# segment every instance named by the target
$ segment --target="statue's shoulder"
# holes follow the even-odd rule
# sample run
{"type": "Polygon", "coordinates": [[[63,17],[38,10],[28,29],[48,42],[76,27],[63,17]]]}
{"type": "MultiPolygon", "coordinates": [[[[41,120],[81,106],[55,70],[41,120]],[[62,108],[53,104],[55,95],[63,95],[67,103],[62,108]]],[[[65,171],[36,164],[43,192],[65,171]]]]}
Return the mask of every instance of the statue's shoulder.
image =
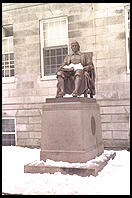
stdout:
{"type": "Polygon", "coordinates": [[[91,60],[92,61],[93,56],[93,52],[84,52],[82,53],[85,58],[91,60]]]}
{"type": "Polygon", "coordinates": [[[69,60],[71,58],[71,54],[68,54],[64,57],[69,60]]]}

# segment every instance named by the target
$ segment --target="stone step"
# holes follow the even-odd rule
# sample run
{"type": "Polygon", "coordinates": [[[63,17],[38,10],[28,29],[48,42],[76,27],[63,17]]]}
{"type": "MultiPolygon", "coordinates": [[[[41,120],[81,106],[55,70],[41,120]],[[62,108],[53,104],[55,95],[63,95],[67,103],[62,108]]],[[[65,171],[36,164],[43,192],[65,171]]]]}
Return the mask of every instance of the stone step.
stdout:
{"type": "Polygon", "coordinates": [[[110,159],[114,159],[115,155],[116,157],[116,152],[112,152],[114,153],[107,154],[103,154],[99,156],[98,158],[99,159],[94,161],[88,166],[84,165],[84,166],[77,167],[73,166],[69,167],[64,166],[46,165],[45,162],[41,161],[35,161],[24,166],[24,173],[42,173],[40,174],[47,173],[54,174],[56,172],[60,172],[65,175],[67,174],[72,175],[76,174],[76,175],[84,177],[92,175],[95,176],[97,176],[99,171],[101,171],[107,164],[110,159]],[[102,155],[103,155],[103,159],[102,160],[102,155]]]}

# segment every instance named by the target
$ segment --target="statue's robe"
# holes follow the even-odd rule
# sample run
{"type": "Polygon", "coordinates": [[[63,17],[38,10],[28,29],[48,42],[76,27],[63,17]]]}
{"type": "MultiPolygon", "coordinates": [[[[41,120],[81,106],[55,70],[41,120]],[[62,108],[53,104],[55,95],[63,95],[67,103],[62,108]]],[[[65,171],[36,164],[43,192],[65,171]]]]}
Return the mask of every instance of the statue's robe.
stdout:
{"type": "MultiPolygon", "coordinates": [[[[64,79],[64,90],[66,94],[71,94],[73,91],[75,87],[74,83],[74,79],[76,75],[79,75],[81,79],[81,84],[78,91],[78,95],[80,95],[84,93],[86,91],[88,94],[91,89],[94,96],[95,92],[95,72],[93,63],[91,57],[83,53],[79,52],[78,52],[76,57],[77,57],[75,61],[74,58],[74,53],[71,54],[66,56],[64,60],[63,66],[60,67],[57,72],[57,77],[60,76],[64,79]],[[85,69],[81,70],[79,69],[75,71],[65,71],[64,68],[65,65],[70,65],[71,63],[76,64],[74,63],[79,64],[80,62],[85,69]]],[[[59,82],[57,85],[57,91],[59,94],[59,82]]]]}

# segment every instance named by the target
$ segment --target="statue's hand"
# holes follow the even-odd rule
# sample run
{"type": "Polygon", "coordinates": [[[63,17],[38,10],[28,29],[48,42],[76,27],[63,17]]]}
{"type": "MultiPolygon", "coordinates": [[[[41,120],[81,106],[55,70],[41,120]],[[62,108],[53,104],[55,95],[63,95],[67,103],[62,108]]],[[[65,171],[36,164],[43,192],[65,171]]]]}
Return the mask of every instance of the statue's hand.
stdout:
{"type": "Polygon", "coordinates": [[[75,69],[72,67],[70,68],[66,67],[68,68],[63,68],[63,71],[73,71],[75,69]]]}
{"type": "Polygon", "coordinates": [[[93,66],[91,65],[87,65],[89,66],[85,66],[83,69],[83,70],[88,72],[92,70],[93,68],[93,66]]]}
{"type": "Polygon", "coordinates": [[[84,71],[88,71],[88,67],[84,67],[83,69],[84,71]]]}
{"type": "Polygon", "coordinates": [[[63,67],[61,65],[58,69],[58,71],[62,70],[63,67]]]}

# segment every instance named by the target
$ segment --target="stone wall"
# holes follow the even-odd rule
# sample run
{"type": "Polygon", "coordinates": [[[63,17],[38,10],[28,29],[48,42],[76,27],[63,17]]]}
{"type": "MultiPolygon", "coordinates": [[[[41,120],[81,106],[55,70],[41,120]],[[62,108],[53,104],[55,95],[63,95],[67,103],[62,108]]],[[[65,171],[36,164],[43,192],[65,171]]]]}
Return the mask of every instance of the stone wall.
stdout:
{"type": "Polygon", "coordinates": [[[41,116],[41,111],[43,103],[47,97],[55,97],[56,93],[56,78],[48,80],[41,79],[40,46],[40,20],[62,16],[68,16],[68,30],[69,52],[70,50],[70,44],[72,40],[76,39],[80,44],[82,52],[93,52],[93,60],[96,72],[96,97],[100,107],[102,124],[103,138],[106,147],[129,147],[129,115],[130,85],[129,75],[126,70],[125,27],[124,7],[129,3],[69,3],[56,3],[3,3],[2,24],[4,25],[13,24],[14,40],[15,68],[15,82],[11,83],[3,83],[2,88],[3,117],[16,117],[17,145],[40,146],[41,116]]]}

